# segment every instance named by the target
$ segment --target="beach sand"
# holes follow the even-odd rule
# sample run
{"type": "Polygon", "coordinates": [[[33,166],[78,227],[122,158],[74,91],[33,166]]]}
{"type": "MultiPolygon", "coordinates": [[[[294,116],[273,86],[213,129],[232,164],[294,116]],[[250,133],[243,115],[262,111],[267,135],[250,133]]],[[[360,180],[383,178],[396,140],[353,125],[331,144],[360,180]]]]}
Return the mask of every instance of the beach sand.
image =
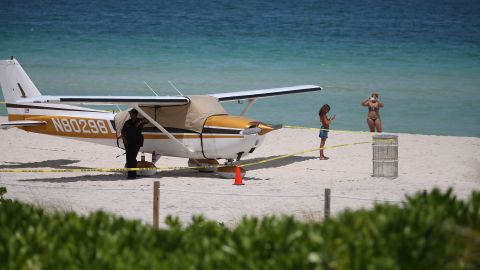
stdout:
{"type": "MultiPolygon", "coordinates": [[[[211,173],[201,173],[187,169],[157,172],[156,176],[127,181],[124,173],[85,172],[81,173],[0,173],[0,186],[6,186],[8,190],[7,197],[53,209],[70,210],[83,214],[100,209],[130,219],[139,219],[146,223],[152,223],[152,189],[154,180],[159,180],[161,185],[160,206],[161,227],[167,214],[177,216],[184,222],[188,222],[193,214],[202,214],[210,219],[233,225],[239,222],[243,215],[261,216],[275,214],[289,214],[305,220],[319,219],[323,218],[324,188],[330,188],[332,195],[331,208],[333,214],[348,208],[355,209],[372,206],[376,200],[387,200],[397,204],[404,199],[405,195],[438,187],[444,190],[451,186],[458,197],[467,198],[473,189],[480,189],[480,138],[405,134],[397,134],[399,138],[399,175],[397,179],[377,178],[372,177],[372,144],[368,143],[341,147],[324,151],[331,160],[319,161],[317,151],[302,154],[248,167],[243,186],[233,186],[233,179],[225,179],[211,173]]],[[[80,168],[121,168],[125,162],[125,156],[115,157],[123,153],[121,149],[27,132],[18,129],[0,130],[0,169],[29,169],[50,168],[57,169],[80,168]]],[[[316,130],[284,128],[268,134],[262,146],[242,162],[247,163],[318,147],[319,142],[316,130]]],[[[326,146],[371,141],[370,133],[343,133],[331,131],[326,146]]],[[[187,166],[187,159],[167,157],[162,157],[156,166],[187,166]]],[[[1,117],[0,121],[5,121],[6,117],[1,117]]]]}

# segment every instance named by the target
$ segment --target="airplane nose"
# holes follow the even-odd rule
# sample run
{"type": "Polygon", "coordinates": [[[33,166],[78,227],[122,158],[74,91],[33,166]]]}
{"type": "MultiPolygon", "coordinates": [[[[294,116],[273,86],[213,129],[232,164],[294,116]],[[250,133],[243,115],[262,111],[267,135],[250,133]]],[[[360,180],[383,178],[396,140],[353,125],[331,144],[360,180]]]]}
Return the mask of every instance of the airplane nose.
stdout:
{"type": "Polygon", "coordinates": [[[263,135],[274,130],[274,128],[269,126],[262,123],[258,125],[258,128],[262,129],[261,130],[259,134],[259,135],[263,135]]]}

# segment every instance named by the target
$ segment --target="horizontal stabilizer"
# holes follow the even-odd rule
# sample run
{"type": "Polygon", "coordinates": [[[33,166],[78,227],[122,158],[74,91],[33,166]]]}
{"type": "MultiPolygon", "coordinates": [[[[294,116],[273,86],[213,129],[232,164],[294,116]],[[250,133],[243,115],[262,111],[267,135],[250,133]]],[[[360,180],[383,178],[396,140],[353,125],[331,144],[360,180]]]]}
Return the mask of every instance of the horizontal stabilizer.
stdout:
{"type": "Polygon", "coordinates": [[[210,96],[213,96],[219,99],[219,101],[229,101],[251,99],[255,99],[268,97],[273,96],[293,94],[301,93],[306,92],[319,91],[323,89],[319,86],[313,85],[299,85],[301,86],[296,86],[279,88],[275,88],[258,90],[242,91],[238,92],[222,93],[210,94],[210,96]]]}
{"type": "Polygon", "coordinates": [[[5,129],[7,129],[15,127],[25,127],[34,126],[45,125],[48,123],[45,121],[33,121],[25,120],[22,120],[18,121],[12,121],[0,123],[0,128],[5,129]]]}
{"type": "Polygon", "coordinates": [[[165,96],[39,96],[41,97],[25,98],[18,102],[25,103],[56,103],[79,104],[87,104],[110,105],[127,105],[131,104],[146,105],[157,105],[161,106],[178,105],[184,105],[189,103],[189,99],[187,97],[165,96]]]}

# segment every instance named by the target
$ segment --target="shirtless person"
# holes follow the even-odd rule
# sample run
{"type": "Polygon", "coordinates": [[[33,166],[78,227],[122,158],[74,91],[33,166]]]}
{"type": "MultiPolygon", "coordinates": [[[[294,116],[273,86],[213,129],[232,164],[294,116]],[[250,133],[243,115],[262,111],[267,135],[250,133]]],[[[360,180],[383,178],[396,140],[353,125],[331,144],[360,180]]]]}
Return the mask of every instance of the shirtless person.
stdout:
{"type": "Polygon", "coordinates": [[[368,114],[367,121],[370,131],[371,132],[375,132],[375,130],[380,133],[382,132],[382,128],[381,119],[379,113],[379,109],[385,105],[383,103],[379,101],[379,94],[377,93],[372,93],[370,97],[364,101],[363,101],[361,105],[365,107],[368,107],[368,114]]]}

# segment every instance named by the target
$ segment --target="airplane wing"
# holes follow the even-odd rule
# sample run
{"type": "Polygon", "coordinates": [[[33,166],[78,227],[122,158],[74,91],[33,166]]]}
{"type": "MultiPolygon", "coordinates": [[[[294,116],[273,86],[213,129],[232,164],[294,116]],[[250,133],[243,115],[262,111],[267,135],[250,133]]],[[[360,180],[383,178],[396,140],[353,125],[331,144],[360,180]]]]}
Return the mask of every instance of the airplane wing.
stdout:
{"type": "Polygon", "coordinates": [[[238,92],[222,93],[210,94],[208,95],[213,96],[219,99],[219,101],[231,101],[249,99],[255,99],[268,97],[272,96],[293,94],[307,92],[319,91],[323,89],[319,86],[313,85],[302,85],[298,86],[287,87],[279,88],[275,88],[258,90],[242,91],[238,92]]]}
{"type": "Polygon", "coordinates": [[[22,120],[18,121],[14,121],[4,122],[0,123],[0,128],[3,129],[7,129],[15,127],[24,127],[35,126],[44,125],[47,123],[44,121],[35,121],[22,120]]]}
{"type": "Polygon", "coordinates": [[[20,103],[56,103],[79,104],[86,104],[109,105],[127,105],[131,104],[146,105],[183,105],[188,104],[190,100],[186,97],[168,96],[39,96],[37,97],[25,98],[18,101],[20,103]]]}

